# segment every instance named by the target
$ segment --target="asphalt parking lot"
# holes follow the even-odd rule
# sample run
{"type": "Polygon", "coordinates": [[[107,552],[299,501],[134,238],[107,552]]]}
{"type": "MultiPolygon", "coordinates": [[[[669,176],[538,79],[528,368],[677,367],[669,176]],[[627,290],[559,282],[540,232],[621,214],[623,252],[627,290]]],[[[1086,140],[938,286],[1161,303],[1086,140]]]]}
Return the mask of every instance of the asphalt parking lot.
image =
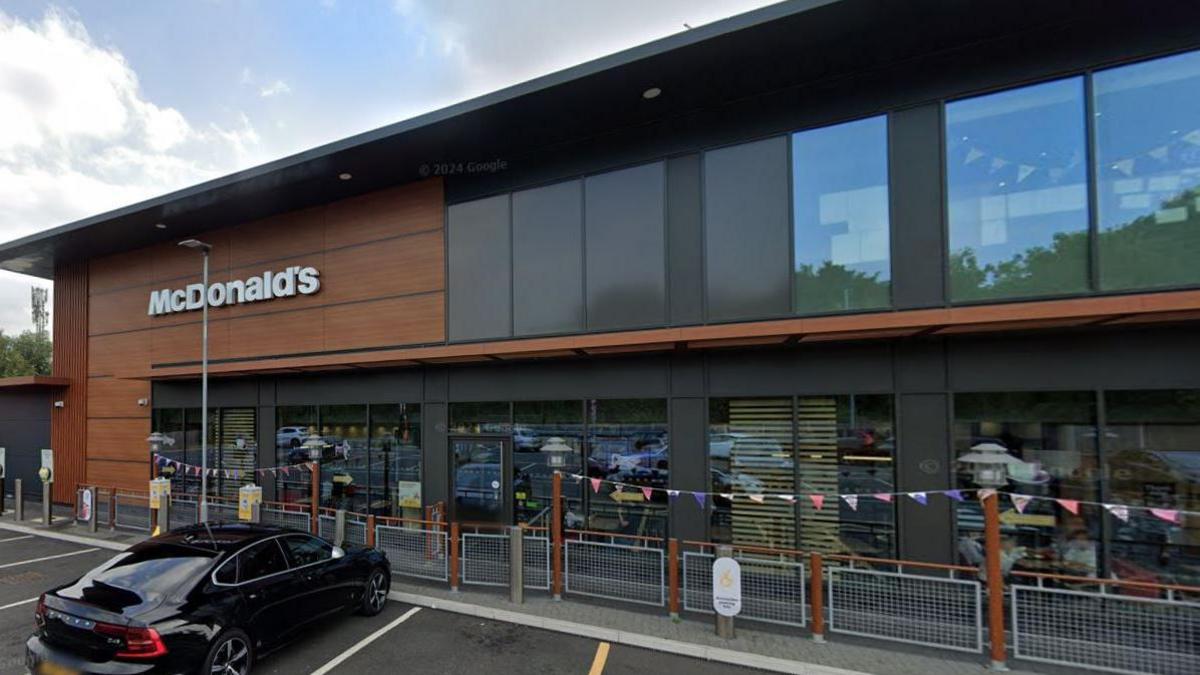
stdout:
{"type": "MultiPolygon", "coordinates": [[[[583,675],[684,672],[696,675],[761,672],[536,629],[392,602],[379,617],[349,616],[334,618],[307,631],[290,644],[260,658],[254,673],[283,675],[341,673],[383,673],[401,671],[434,675],[476,672],[568,674],[583,675]]],[[[115,551],[0,530],[0,675],[24,672],[24,643],[33,630],[33,613],[37,597],[42,591],[71,581],[115,555],[115,551]]]]}

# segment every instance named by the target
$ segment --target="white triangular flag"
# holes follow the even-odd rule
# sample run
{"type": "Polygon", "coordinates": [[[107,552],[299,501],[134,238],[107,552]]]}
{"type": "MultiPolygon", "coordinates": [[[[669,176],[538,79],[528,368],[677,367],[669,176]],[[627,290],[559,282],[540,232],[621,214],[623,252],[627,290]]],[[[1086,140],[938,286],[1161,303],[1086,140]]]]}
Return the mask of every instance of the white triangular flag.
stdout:
{"type": "Polygon", "coordinates": [[[1036,167],[1031,165],[1022,164],[1018,166],[1017,182],[1021,182],[1024,180],[1036,170],[1036,167]]]}
{"type": "Polygon", "coordinates": [[[1129,511],[1127,506],[1116,504],[1105,504],[1103,507],[1123,522],[1128,522],[1129,518],[1129,511]]]}
{"type": "Polygon", "coordinates": [[[858,495],[843,495],[842,499],[853,511],[857,511],[858,499],[858,495]]]}
{"type": "Polygon", "coordinates": [[[1009,161],[998,157],[994,157],[990,164],[990,171],[994,172],[1003,168],[1009,164],[1009,161]]]}
{"type": "Polygon", "coordinates": [[[984,156],[983,152],[974,147],[973,147],[968,150],[964,163],[965,164],[969,164],[979,159],[984,156]]]}

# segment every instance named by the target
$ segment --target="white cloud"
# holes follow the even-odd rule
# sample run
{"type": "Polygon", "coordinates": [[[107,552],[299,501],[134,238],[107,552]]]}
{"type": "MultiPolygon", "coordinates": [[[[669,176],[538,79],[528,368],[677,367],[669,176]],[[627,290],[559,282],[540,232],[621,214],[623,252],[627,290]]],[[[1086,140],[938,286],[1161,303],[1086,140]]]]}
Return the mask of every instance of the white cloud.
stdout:
{"type": "MultiPolygon", "coordinates": [[[[198,127],[177,110],[145,99],[136,74],[119,51],[97,45],[76,18],[60,10],[50,10],[38,21],[23,21],[0,12],[0,241],[5,241],[170,191],[259,162],[260,137],[243,113],[228,127],[210,123],[198,127]]],[[[9,333],[29,328],[29,286],[38,280],[0,272],[0,328],[9,333]]]]}
{"type": "Polygon", "coordinates": [[[261,97],[265,98],[290,93],[292,88],[283,80],[276,80],[273,82],[260,88],[259,92],[261,97]]]}

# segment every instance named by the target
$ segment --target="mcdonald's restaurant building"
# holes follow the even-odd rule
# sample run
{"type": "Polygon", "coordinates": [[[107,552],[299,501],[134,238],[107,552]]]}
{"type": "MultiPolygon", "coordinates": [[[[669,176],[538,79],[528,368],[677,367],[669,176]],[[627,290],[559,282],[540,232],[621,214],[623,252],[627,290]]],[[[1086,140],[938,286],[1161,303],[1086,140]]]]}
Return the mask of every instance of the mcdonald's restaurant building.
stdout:
{"type": "Polygon", "coordinates": [[[695,29],[374,131],[0,246],[0,268],[54,280],[54,376],[0,382],[0,439],[14,476],[19,457],[47,443],[56,453],[55,499],[69,503],[79,482],[144,490],[152,471],[146,437],[155,430],[175,438],[168,455],[185,464],[200,464],[202,307],[208,304],[209,426],[218,493],[230,494],[258,468],[267,498],[308,500],[296,465],[319,458],[322,502],[366,513],[402,515],[441,501],[458,520],[514,523],[547,518],[552,454],[563,453],[567,472],[602,481],[566,481],[567,525],[605,531],[942,561],[968,558],[981,521],[977,506],[932,493],[974,486],[955,458],[982,443],[998,444],[1015,459],[1007,491],[1048,498],[1001,514],[1005,534],[1045,568],[1179,584],[1200,582],[1200,519],[1112,518],[1098,502],[1200,512],[1200,32],[1200,5],[1182,2],[1053,2],[891,3],[791,1],[695,29]],[[208,244],[209,287],[201,284],[203,251],[178,245],[188,238],[208,244]],[[1056,507],[1052,498],[1078,500],[1078,514],[1056,507]],[[929,491],[925,505],[901,493],[929,491]]]}

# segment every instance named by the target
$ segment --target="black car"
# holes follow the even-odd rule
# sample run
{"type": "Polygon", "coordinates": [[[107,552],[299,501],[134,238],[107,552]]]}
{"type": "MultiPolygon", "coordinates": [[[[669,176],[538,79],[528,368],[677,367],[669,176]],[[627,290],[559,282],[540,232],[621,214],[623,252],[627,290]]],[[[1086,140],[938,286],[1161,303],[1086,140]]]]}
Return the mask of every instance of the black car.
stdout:
{"type": "Polygon", "coordinates": [[[182,528],[131,547],[76,581],[41,595],[36,609],[36,632],[26,643],[26,664],[34,675],[217,673],[247,675],[257,656],[285,642],[314,621],[353,609],[369,617],[383,611],[390,583],[389,566],[383,552],[355,546],[344,550],[310,534],[271,526],[220,523],[182,528]]]}

